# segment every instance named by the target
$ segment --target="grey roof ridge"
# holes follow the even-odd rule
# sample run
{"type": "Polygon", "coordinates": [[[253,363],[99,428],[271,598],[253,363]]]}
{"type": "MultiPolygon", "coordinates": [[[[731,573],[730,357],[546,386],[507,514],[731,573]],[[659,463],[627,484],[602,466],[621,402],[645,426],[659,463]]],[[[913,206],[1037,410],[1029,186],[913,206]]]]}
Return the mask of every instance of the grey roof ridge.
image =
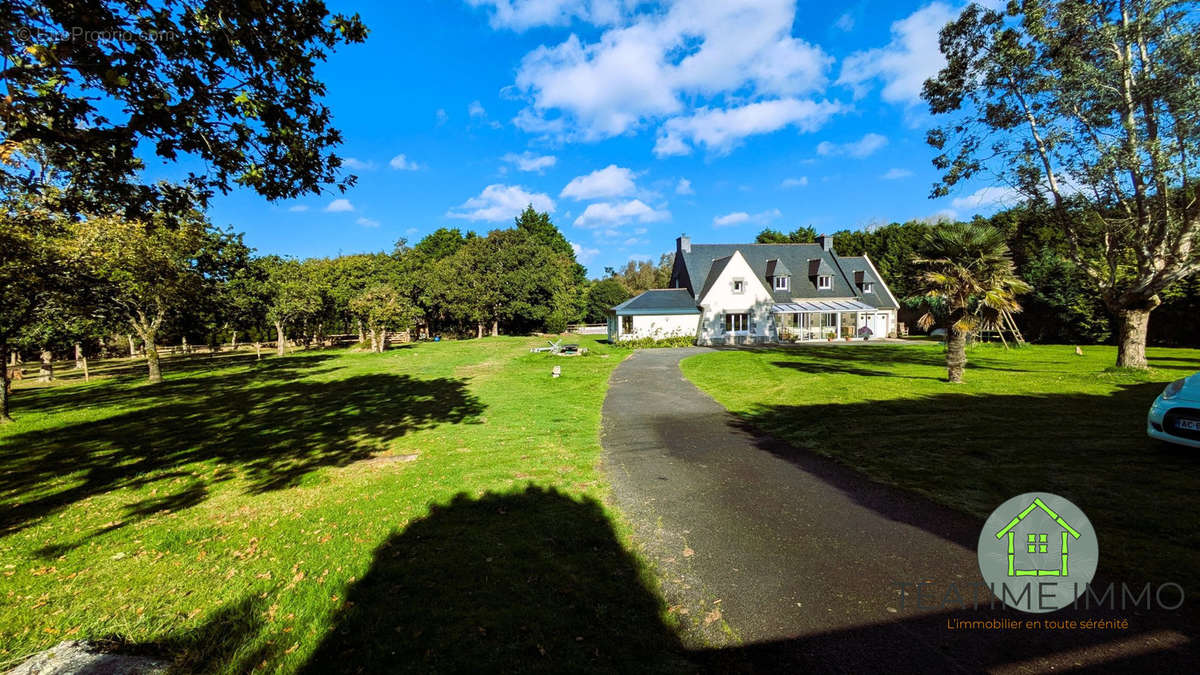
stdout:
{"type": "Polygon", "coordinates": [[[901,306],[898,300],[891,291],[889,286],[880,274],[865,251],[861,257],[866,261],[873,273],[875,278],[879,281],[898,310],[901,306]]]}

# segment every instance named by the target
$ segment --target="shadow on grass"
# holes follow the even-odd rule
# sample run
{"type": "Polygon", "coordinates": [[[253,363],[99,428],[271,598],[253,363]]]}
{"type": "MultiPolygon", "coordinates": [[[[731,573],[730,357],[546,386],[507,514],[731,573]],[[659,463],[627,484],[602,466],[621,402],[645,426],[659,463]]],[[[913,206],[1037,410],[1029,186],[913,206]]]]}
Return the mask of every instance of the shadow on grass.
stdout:
{"type": "Polygon", "coordinates": [[[760,405],[734,423],[754,433],[760,447],[819,477],[882,515],[915,525],[973,550],[980,522],[1001,502],[1023,492],[1046,491],[1069,498],[1087,514],[1101,539],[1100,576],[1137,583],[1174,581],[1183,585],[1191,599],[1200,594],[1200,531],[1195,526],[1195,514],[1200,508],[1200,497],[1195,488],[1196,452],[1147,439],[1144,432],[1146,410],[1162,387],[1161,383],[1126,384],[1113,394],[981,395],[951,393],[848,404],[760,405]],[[882,487],[893,486],[922,495],[969,518],[915,516],[912,520],[891,490],[873,488],[861,478],[862,474],[882,487]]]}
{"type": "Polygon", "coordinates": [[[435,506],[427,517],[412,523],[377,549],[372,569],[348,591],[346,607],[303,671],[307,672],[600,672],[691,671],[678,638],[661,622],[657,597],[645,587],[638,566],[621,545],[600,505],[589,499],[578,500],[555,491],[531,487],[519,494],[486,494],[478,501],[459,494],[449,505],[435,506]]]}
{"type": "MultiPolygon", "coordinates": [[[[126,523],[165,509],[179,510],[203,502],[212,484],[238,478],[254,493],[296,486],[303,476],[321,467],[343,466],[385,449],[388,442],[420,429],[469,421],[483,412],[485,406],[467,391],[465,380],[453,378],[420,379],[408,375],[370,374],[329,381],[300,380],[295,377],[314,375],[313,363],[327,356],[276,360],[259,369],[168,382],[153,389],[153,399],[144,390],[103,392],[117,398],[128,396],[153,404],[96,421],[6,436],[0,440],[0,534],[10,533],[71,504],[119,488],[137,488],[169,478],[188,481],[181,490],[163,482],[168,494],[151,497],[127,507],[126,523]],[[208,463],[201,478],[194,477],[195,463],[208,463]]],[[[47,395],[46,406],[70,405],[75,394],[47,395]]],[[[92,401],[95,392],[84,392],[84,400],[92,401]]]]}
{"type": "Polygon", "coordinates": [[[306,673],[387,673],[537,672],[552,673],[909,672],[971,672],[1006,668],[1023,672],[1088,669],[1177,672],[1196,655],[1180,632],[1118,612],[1063,610],[1054,619],[1130,618],[1129,630],[1057,631],[949,630],[946,621],[1038,618],[980,604],[978,609],[908,610],[891,620],[762,643],[711,649],[687,649],[673,628],[663,621],[660,602],[635,559],[625,551],[599,503],[532,486],[521,493],[488,493],[476,500],[462,494],[396,533],[376,549],[371,567],[346,593],[346,600],[323,635],[306,661],[298,666],[286,661],[300,635],[283,639],[268,634],[266,602],[255,595],[217,610],[197,627],[180,628],[146,645],[106,639],[118,651],[167,658],[177,673],[247,672],[281,667],[306,673]]]}
{"type": "MultiPolygon", "coordinates": [[[[1089,653],[1105,664],[1119,658],[1139,667],[1178,668],[1189,657],[1175,650],[1185,639],[1167,629],[1134,621],[1130,631],[972,631],[964,635],[947,629],[947,619],[996,619],[1014,614],[981,601],[980,609],[908,610],[893,620],[760,644],[714,649],[688,649],[661,617],[659,600],[644,584],[636,561],[624,550],[597,503],[530,486],[524,493],[488,494],[477,500],[461,495],[395,535],[377,549],[372,567],[349,591],[345,607],[302,671],[308,673],[351,672],[785,672],[974,671],[1057,657],[1056,666],[1075,666],[1081,657],[1059,658],[1064,650],[1100,648],[1089,653]],[[1137,642],[1164,635],[1168,636],[1145,652],[1106,646],[1131,637],[1137,642]]],[[[1055,618],[1096,619],[1124,616],[1107,610],[1065,610],[1055,618]]]]}
{"type": "Polygon", "coordinates": [[[283,358],[272,358],[256,361],[253,354],[230,355],[209,359],[205,356],[177,357],[169,369],[164,365],[166,380],[150,389],[139,386],[145,384],[144,362],[141,371],[134,373],[125,372],[97,382],[90,386],[61,379],[54,385],[18,389],[13,397],[19,415],[27,411],[52,414],[85,407],[95,407],[147,400],[151,395],[157,399],[185,396],[203,395],[214,386],[243,384],[250,385],[270,379],[287,380],[328,371],[315,369],[317,365],[333,361],[337,357],[329,354],[312,353],[283,358]],[[216,379],[209,377],[190,377],[204,374],[231,370],[240,367],[249,367],[216,379]]]}
{"type": "MultiPolygon", "coordinates": [[[[834,346],[814,344],[768,347],[759,350],[788,357],[803,356],[807,359],[819,361],[829,368],[828,372],[842,372],[851,374],[890,375],[873,369],[902,365],[919,365],[946,368],[945,353],[943,349],[921,348],[908,344],[886,344],[855,343],[834,346]],[[866,364],[870,369],[859,368],[857,364],[866,364]]],[[[1014,372],[1033,372],[992,358],[987,349],[967,348],[968,369],[1014,372]]],[[[778,362],[774,365],[793,367],[790,362],[778,362]]]]}
{"type": "Polygon", "coordinates": [[[938,378],[930,376],[916,376],[880,370],[867,369],[848,364],[844,361],[834,362],[819,362],[808,360],[802,361],[774,361],[770,364],[778,367],[797,371],[801,373],[818,375],[829,374],[845,374],[858,375],[866,377],[896,377],[906,379],[912,379],[945,380],[945,378],[938,378]]]}

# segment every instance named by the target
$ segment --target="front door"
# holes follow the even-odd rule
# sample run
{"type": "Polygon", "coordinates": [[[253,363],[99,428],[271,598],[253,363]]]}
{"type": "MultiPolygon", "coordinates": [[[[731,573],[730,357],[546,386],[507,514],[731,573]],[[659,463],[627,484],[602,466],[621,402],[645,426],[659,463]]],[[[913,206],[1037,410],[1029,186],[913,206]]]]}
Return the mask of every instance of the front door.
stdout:
{"type": "Polygon", "coordinates": [[[870,327],[872,331],[872,336],[878,338],[883,338],[888,336],[889,330],[887,313],[876,313],[871,316],[870,327]]]}

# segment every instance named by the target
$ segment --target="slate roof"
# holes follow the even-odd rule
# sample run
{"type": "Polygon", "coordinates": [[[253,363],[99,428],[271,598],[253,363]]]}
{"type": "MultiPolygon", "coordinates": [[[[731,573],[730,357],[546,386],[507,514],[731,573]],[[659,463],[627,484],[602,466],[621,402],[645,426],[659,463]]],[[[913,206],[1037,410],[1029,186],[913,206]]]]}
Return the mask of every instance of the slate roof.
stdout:
{"type": "Polygon", "coordinates": [[[792,271],[789,290],[775,290],[768,285],[776,302],[790,302],[793,298],[808,299],[849,298],[859,297],[858,289],[837,264],[837,258],[832,251],[825,251],[819,244],[808,244],[690,244],[690,251],[677,251],[671,285],[689,289],[698,299],[703,297],[707,287],[696,288],[697,283],[709,284],[715,266],[718,275],[734,252],[740,252],[756,275],[767,286],[768,262],[775,261],[792,271]],[[832,289],[817,290],[815,276],[809,276],[810,260],[818,260],[818,269],[828,269],[823,273],[833,275],[832,289]]]}
{"type": "Polygon", "coordinates": [[[651,314],[659,315],[680,314],[697,314],[701,313],[688,289],[678,289],[656,289],[648,290],[612,308],[617,315],[628,315],[651,314]]]}
{"type": "Polygon", "coordinates": [[[852,280],[856,281],[860,290],[859,294],[863,301],[878,308],[890,309],[898,307],[889,294],[885,283],[876,275],[867,259],[863,257],[838,257],[838,262],[842,268],[852,280]],[[861,292],[861,284],[867,282],[874,282],[874,291],[870,293],[861,292]]]}
{"type": "Polygon", "coordinates": [[[783,262],[777,258],[767,260],[766,277],[785,277],[790,276],[790,272],[783,262]]]}
{"type": "Polygon", "coordinates": [[[716,282],[732,258],[732,254],[713,261],[711,265],[703,287],[696,298],[701,298],[705,296],[716,282]]]}

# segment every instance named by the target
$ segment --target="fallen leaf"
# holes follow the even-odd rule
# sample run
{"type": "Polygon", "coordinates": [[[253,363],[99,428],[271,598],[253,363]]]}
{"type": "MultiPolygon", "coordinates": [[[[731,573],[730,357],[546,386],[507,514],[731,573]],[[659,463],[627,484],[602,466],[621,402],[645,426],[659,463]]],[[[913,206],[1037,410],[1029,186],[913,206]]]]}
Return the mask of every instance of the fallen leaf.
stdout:
{"type": "Polygon", "coordinates": [[[682,553],[684,557],[690,557],[695,554],[694,550],[689,547],[685,547],[682,553]]]}
{"type": "Polygon", "coordinates": [[[704,625],[707,626],[712,623],[721,619],[721,613],[718,609],[714,609],[705,615],[704,621],[704,625]]]}

